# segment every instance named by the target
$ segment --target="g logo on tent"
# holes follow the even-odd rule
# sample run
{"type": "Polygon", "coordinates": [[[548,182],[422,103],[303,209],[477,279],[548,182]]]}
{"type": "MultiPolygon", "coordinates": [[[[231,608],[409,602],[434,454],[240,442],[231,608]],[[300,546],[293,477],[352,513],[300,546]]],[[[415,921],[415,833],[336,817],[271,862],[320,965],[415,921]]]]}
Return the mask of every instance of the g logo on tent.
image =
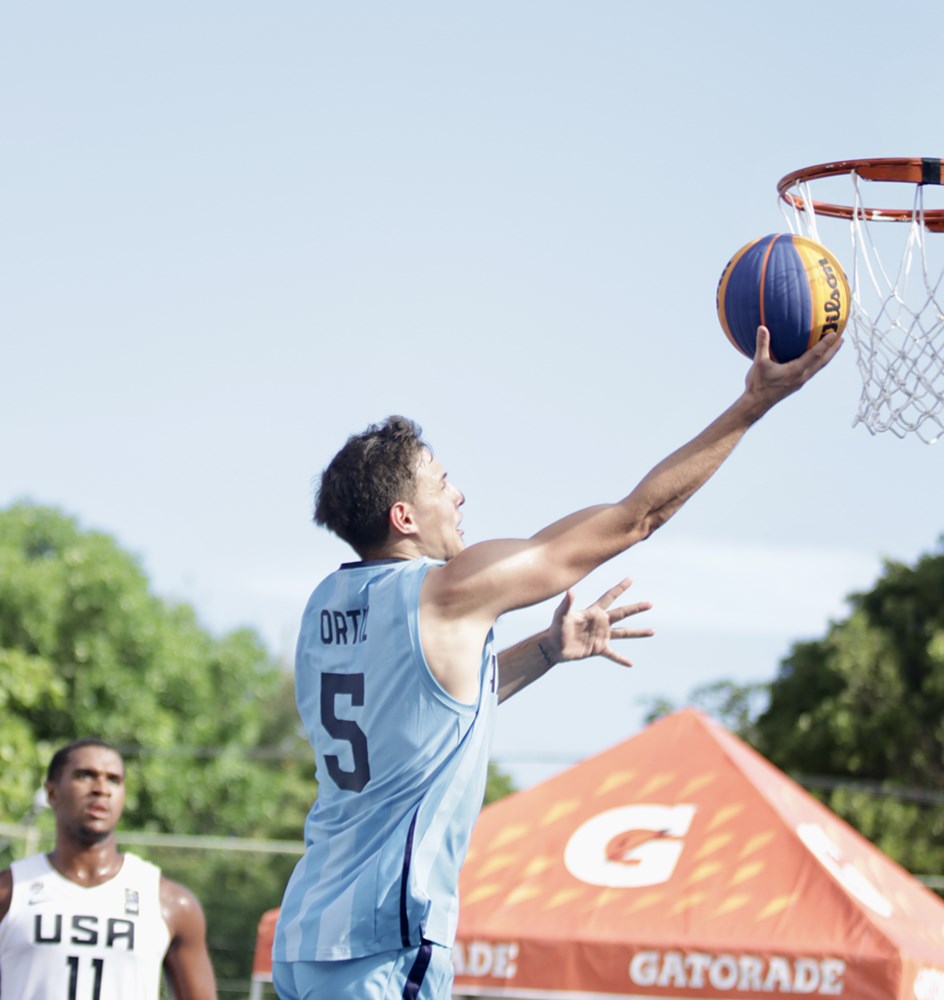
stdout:
{"type": "Polygon", "coordinates": [[[643,887],[664,883],[671,878],[683,850],[684,840],[697,810],[696,805],[686,804],[673,805],[635,804],[607,810],[587,820],[576,829],[567,842],[564,852],[564,865],[575,878],[592,885],[615,888],[643,887]]]}

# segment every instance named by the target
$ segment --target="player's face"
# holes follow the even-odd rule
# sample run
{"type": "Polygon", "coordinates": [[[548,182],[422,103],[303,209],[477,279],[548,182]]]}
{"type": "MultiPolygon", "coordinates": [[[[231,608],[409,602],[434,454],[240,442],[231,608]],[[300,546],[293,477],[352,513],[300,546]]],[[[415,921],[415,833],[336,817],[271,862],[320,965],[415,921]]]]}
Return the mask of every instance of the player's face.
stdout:
{"type": "Polygon", "coordinates": [[[416,493],[411,506],[419,531],[419,537],[425,555],[435,559],[449,560],[464,549],[463,533],[460,528],[462,517],[460,509],[466,498],[448,479],[447,474],[440,462],[425,450],[416,475],[416,493]]]}
{"type": "Polygon", "coordinates": [[[72,751],[58,781],[47,784],[47,794],[59,824],[78,840],[91,843],[107,838],[119,821],[125,801],[124,767],[121,757],[111,749],[95,746],[85,746],[72,751]]]}

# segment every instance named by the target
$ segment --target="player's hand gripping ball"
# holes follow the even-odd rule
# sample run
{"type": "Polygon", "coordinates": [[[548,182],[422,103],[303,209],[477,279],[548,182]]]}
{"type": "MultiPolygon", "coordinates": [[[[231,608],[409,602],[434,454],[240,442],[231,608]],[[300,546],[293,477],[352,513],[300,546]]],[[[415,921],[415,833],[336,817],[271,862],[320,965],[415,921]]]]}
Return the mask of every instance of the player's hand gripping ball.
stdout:
{"type": "Polygon", "coordinates": [[[847,279],[837,260],[826,248],[807,238],[791,234],[773,234],[753,241],[739,250],[724,268],[717,290],[717,311],[721,325],[732,344],[749,358],[754,357],[757,326],[764,325],[770,332],[770,355],[778,362],[786,362],[799,357],[830,331],[841,335],[850,313],[850,291],[847,279]]]}

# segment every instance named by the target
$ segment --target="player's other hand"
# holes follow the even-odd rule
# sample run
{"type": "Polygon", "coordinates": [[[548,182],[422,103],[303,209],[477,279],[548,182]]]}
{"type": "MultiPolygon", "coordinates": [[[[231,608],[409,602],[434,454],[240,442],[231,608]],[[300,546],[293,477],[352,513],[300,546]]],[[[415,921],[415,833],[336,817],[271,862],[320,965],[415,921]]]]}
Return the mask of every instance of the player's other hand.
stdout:
{"type": "Polygon", "coordinates": [[[632,662],[614,649],[611,640],[647,637],[655,634],[652,628],[629,628],[618,625],[624,620],[649,610],[652,603],[642,602],[611,607],[615,602],[631,585],[632,579],[625,578],[607,591],[596,602],[581,610],[575,610],[573,590],[568,590],[554,614],[548,633],[548,639],[553,648],[554,659],[560,661],[577,660],[599,655],[625,666],[632,666],[632,662]]]}

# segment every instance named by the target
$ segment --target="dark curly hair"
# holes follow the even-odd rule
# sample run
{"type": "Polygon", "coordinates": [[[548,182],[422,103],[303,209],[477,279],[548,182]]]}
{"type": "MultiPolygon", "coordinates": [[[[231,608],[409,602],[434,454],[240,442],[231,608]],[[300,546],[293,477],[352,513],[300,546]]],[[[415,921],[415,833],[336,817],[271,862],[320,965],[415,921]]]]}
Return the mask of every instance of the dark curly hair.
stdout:
{"type": "Polygon", "coordinates": [[[422,427],[403,416],[392,415],[381,424],[372,424],[362,433],[351,436],[322,473],[314,507],[314,522],[327,528],[348,543],[363,558],[383,545],[388,535],[388,513],[397,501],[414,499],[416,485],[415,476],[423,451],[432,451],[422,439],[422,427]]]}

